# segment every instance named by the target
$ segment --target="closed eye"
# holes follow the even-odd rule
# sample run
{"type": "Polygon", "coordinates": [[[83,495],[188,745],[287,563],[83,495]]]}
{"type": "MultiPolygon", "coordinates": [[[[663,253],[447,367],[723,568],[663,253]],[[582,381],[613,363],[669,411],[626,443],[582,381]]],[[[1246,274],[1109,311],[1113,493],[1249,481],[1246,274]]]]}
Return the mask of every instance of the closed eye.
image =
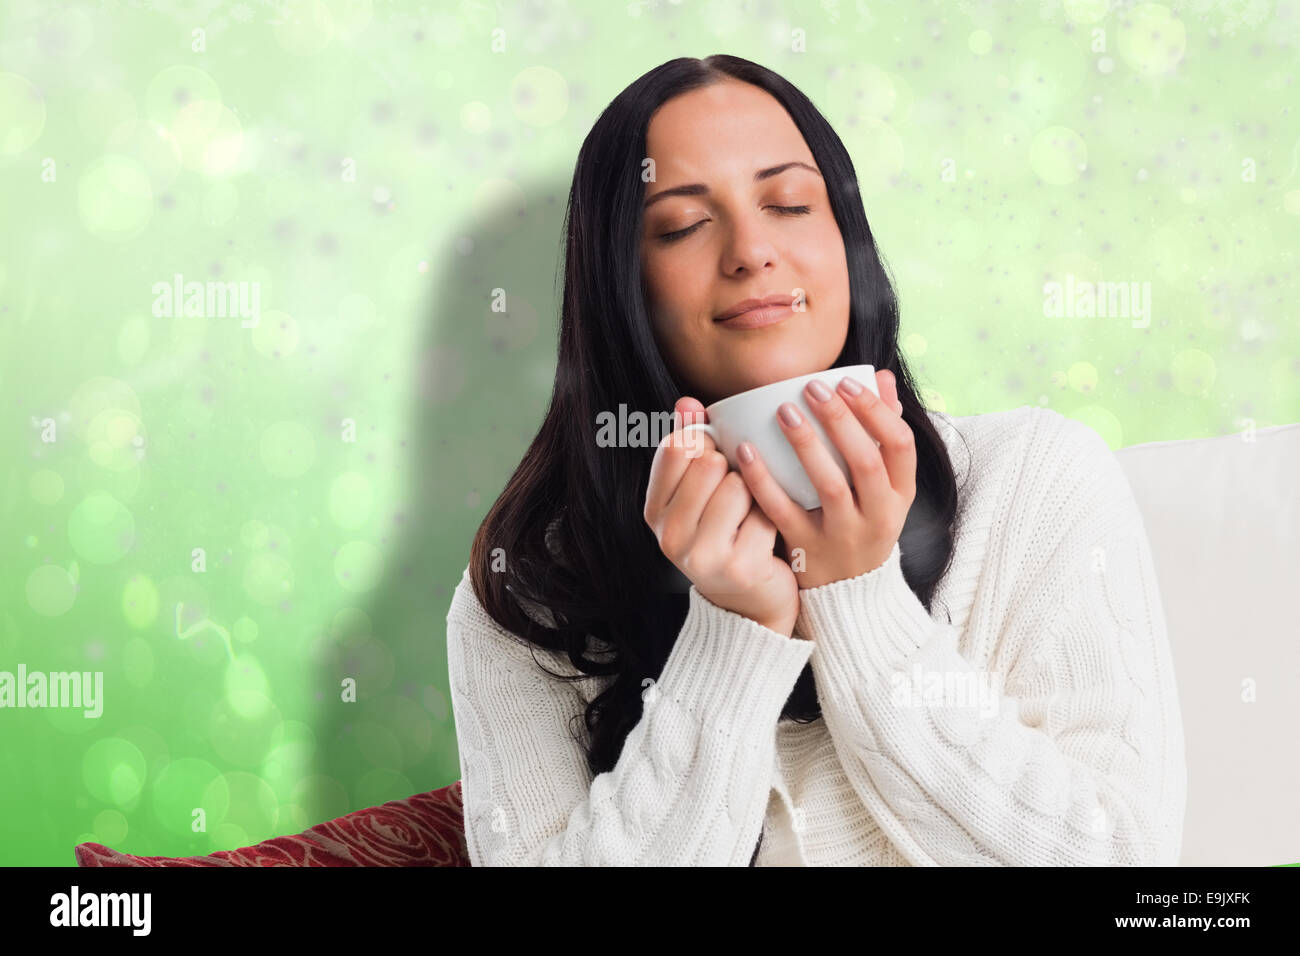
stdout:
{"type": "MultiPolygon", "coordinates": [[[[659,241],[669,243],[677,241],[694,232],[708,220],[702,221],[684,229],[669,233],[658,237],[659,241]]],[[[772,206],[768,208],[778,211],[782,216],[790,216],[805,215],[811,212],[811,207],[804,205],[799,206],[772,206]]]]}

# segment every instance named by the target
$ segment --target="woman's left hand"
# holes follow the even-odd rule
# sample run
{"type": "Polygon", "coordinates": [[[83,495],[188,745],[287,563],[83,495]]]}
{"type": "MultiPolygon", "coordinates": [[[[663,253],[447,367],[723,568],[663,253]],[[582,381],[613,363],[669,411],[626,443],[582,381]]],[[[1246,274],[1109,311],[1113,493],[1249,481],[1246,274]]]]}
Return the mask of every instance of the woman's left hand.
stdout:
{"type": "MultiPolygon", "coordinates": [[[[741,474],[759,506],[778,529],[785,544],[786,561],[797,548],[803,551],[792,564],[801,590],[856,576],[880,568],[897,542],[915,495],[916,454],[913,431],[903,420],[893,372],[878,369],[876,376],[881,398],[863,384],[856,396],[841,384],[822,401],[811,388],[805,388],[805,400],[848,465],[853,481],[847,481],[810,423],[802,417],[793,427],[778,413],[778,421],[812,481],[823,507],[809,511],[793,500],[773,478],[752,443],[745,443],[755,452],[752,462],[740,461],[741,474]]],[[[800,411],[791,402],[781,407],[800,411]]]]}

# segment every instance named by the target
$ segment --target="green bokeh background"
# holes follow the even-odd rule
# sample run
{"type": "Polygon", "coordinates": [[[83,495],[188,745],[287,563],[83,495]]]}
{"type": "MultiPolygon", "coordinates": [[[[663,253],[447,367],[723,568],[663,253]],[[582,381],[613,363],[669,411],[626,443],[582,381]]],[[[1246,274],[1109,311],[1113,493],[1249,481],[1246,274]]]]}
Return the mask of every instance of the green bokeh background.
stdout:
{"type": "Polygon", "coordinates": [[[1096,0],[1033,3],[675,2],[586,3],[186,2],[4,2],[0,7],[0,533],[0,670],[103,672],[103,716],[64,709],[0,709],[0,863],[70,865],[75,843],[94,840],[137,855],[189,855],[239,847],[454,781],[460,774],[445,670],[445,612],[474,531],[537,428],[553,375],[560,223],[576,152],[599,111],[636,76],[673,56],[733,52],[783,72],[825,112],[853,155],[872,227],[899,286],[905,346],[933,407],[961,416],[1041,403],[1090,424],[1114,447],[1299,422],[1300,1],[1244,0],[1132,5],[1096,0]],[[1119,317],[1044,314],[1044,282],[1149,282],[1150,324],[1119,317]],[[154,284],[182,281],[246,283],[260,292],[260,314],[156,315],[154,284]],[[341,699],[344,679],[356,680],[356,702],[341,699]]]}

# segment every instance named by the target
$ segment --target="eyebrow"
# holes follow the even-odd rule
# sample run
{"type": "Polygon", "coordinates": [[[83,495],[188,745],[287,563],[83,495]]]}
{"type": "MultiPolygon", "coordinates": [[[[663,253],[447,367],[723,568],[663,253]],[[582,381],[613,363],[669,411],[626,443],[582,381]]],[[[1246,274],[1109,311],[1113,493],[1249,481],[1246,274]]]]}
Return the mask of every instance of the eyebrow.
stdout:
{"type": "MultiPolygon", "coordinates": [[[[647,208],[659,200],[673,196],[687,196],[706,195],[711,190],[704,184],[697,183],[674,187],[660,191],[646,201],[644,208],[647,208]]],[[[757,171],[754,175],[753,181],[757,183],[777,175],[791,168],[803,168],[821,177],[821,173],[814,166],[798,161],[792,161],[757,171]]]]}

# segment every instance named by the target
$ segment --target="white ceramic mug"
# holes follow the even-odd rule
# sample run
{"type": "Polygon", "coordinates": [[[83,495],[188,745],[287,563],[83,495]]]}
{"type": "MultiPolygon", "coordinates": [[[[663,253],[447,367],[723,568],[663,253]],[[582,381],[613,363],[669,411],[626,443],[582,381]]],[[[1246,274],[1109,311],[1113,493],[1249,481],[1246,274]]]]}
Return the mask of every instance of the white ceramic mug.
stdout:
{"type": "Polygon", "coordinates": [[[732,395],[706,407],[710,422],[685,425],[682,430],[687,449],[696,444],[687,436],[697,430],[703,431],[710,436],[733,470],[740,470],[735,450],[740,442],[748,440],[756,447],[764,465],[787,494],[807,510],[821,508],[820,499],[811,480],[777,420],[777,410],[786,401],[792,402],[815,431],[847,480],[852,483],[848,465],[805,401],[804,388],[810,380],[818,379],[834,392],[841,379],[847,376],[854,378],[879,397],[874,365],[858,365],[829,369],[769,384],[732,395]]]}

